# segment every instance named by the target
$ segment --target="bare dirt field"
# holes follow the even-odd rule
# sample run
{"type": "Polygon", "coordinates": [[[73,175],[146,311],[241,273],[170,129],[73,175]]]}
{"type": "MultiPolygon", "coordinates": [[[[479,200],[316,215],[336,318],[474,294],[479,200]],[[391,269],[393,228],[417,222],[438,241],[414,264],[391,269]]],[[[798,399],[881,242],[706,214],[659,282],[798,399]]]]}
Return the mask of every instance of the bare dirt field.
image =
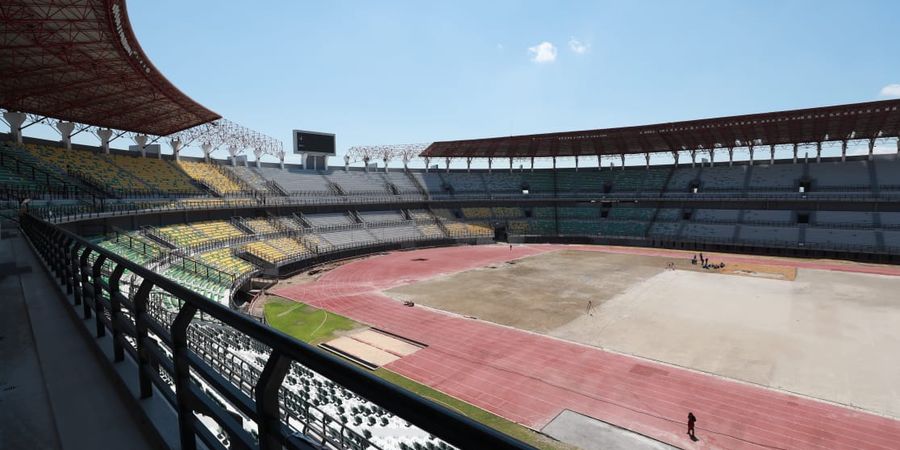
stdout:
{"type": "Polygon", "coordinates": [[[788,269],[778,266],[731,265],[719,274],[704,270],[684,260],[676,261],[662,257],[562,250],[427,280],[385,291],[394,298],[581,343],[648,358],[857,407],[900,418],[900,312],[900,277],[806,269],[788,269]],[[669,262],[675,263],[676,270],[665,270],[669,262]]]}

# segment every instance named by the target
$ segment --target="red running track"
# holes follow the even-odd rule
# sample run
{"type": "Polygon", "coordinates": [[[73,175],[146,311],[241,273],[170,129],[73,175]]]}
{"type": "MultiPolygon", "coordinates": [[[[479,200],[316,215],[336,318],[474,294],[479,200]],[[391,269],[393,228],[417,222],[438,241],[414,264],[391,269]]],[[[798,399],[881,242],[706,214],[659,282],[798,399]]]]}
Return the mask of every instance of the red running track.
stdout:
{"type": "MultiPolygon", "coordinates": [[[[425,348],[388,365],[389,369],[513,421],[539,430],[566,408],[626,428],[682,448],[777,449],[895,449],[900,447],[900,421],[756,386],[636,358],[421,307],[408,307],[380,293],[387,288],[563,248],[648,254],[670,257],[684,257],[684,253],[659,250],[582,246],[525,245],[510,250],[504,246],[456,247],[400,252],[359,260],[336,268],[313,283],[276,290],[276,294],[304,302],[429,345],[425,348]],[[699,443],[687,439],[685,425],[688,410],[696,414],[699,443]]],[[[882,268],[797,261],[798,265],[834,270],[882,268]]],[[[791,264],[791,260],[721,256],[717,260],[791,264]]]]}

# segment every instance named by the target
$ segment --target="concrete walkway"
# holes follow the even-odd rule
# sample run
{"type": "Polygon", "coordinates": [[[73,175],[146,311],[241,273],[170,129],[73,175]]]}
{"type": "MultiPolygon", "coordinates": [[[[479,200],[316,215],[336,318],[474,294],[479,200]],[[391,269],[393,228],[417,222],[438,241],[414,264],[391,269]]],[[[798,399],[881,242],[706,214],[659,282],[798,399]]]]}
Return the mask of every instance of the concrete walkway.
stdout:
{"type": "Polygon", "coordinates": [[[132,408],[133,403],[123,396],[90,339],[82,331],[58,290],[17,230],[4,226],[0,247],[0,449],[157,449],[153,436],[132,408]]]}

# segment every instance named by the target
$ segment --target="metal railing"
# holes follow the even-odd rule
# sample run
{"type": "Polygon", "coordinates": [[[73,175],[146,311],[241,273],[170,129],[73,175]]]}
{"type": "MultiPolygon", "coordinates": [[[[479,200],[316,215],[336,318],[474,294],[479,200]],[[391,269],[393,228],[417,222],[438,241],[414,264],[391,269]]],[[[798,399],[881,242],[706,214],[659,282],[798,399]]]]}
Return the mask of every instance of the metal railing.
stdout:
{"type": "Polygon", "coordinates": [[[226,448],[195,415],[199,413],[213,419],[228,436],[232,448],[287,449],[325,449],[325,443],[291,430],[282,418],[284,407],[278,394],[293,363],[300,364],[447,442],[460,448],[527,449],[531,447],[437,404],[406,391],[315,347],[299,341],[200,295],[181,285],[63,229],[30,215],[24,215],[21,224],[22,230],[52,274],[73,298],[75,307],[82,307],[85,319],[94,319],[97,338],[112,333],[114,362],[123,362],[126,352],[136,361],[140,398],[154,396],[154,385],[172,407],[177,418],[180,449],[196,450],[198,439],[211,449],[226,448]],[[198,313],[272,350],[250,390],[242,390],[223,377],[191,349],[188,329],[198,313]],[[180,301],[171,324],[161,323],[147,311],[151,290],[164,292],[180,301]],[[256,424],[258,432],[255,436],[245,431],[241,424],[196,381],[210,387],[256,424]],[[119,284],[126,269],[141,279],[136,290],[125,296],[119,284]],[[113,269],[107,281],[102,275],[104,264],[113,269]],[[161,374],[165,372],[174,385],[174,392],[161,374]],[[164,352],[159,341],[169,350],[164,352]]]}

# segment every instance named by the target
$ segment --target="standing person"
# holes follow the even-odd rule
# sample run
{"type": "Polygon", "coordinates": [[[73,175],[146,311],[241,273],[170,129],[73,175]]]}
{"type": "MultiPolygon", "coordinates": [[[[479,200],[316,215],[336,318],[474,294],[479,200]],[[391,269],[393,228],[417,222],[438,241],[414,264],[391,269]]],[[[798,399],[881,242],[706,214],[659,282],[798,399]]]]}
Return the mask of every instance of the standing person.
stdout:
{"type": "Polygon", "coordinates": [[[593,307],[592,302],[592,300],[589,300],[587,306],[587,313],[591,316],[593,315],[592,312],[593,307]]]}
{"type": "Polygon", "coordinates": [[[513,249],[513,245],[511,243],[509,246],[510,251],[514,250],[513,249]]]}
{"type": "Polygon", "coordinates": [[[693,441],[696,441],[697,439],[695,435],[695,426],[696,418],[691,411],[690,413],[689,411],[688,418],[688,434],[693,441]]]}

